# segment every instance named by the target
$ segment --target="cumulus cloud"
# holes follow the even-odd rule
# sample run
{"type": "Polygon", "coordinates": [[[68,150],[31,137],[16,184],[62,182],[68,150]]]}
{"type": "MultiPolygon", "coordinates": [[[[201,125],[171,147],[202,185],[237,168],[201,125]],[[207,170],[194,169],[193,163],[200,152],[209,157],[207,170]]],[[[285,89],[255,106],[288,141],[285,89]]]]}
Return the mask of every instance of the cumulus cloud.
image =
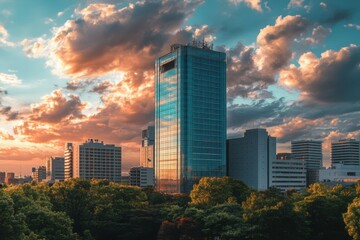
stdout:
{"type": "Polygon", "coordinates": [[[241,3],[244,3],[249,7],[253,9],[258,11],[262,11],[261,2],[261,0],[229,0],[230,3],[237,5],[241,3]]]}
{"type": "Polygon", "coordinates": [[[322,136],[316,131],[313,129],[318,129],[325,124],[325,119],[317,119],[313,120],[300,117],[295,117],[293,118],[284,118],[283,123],[276,126],[270,127],[268,130],[271,136],[277,137],[277,142],[282,143],[303,138],[314,139],[318,139],[322,136]]]}
{"type": "Polygon", "coordinates": [[[287,66],[292,58],[292,46],[295,38],[306,32],[308,25],[307,21],[299,15],[294,16],[278,17],[274,25],[261,29],[256,42],[256,47],[246,46],[239,42],[234,48],[228,49],[223,48],[222,50],[227,51],[228,97],[232,99],[239,95],[247,97],[252,93],[266,88],[270,85],[275,83],[275,75],[282,69],[287,66]]]}
{"type": "Polygon", "coordinates": [[[0,83],[2,83],[9,86],[16,86],[21,85],[22,81],[14,74],[10,74],[0,73],[0,83]]]}
{"type": "Polygon", "coordinates": [[[314,28],[313,28],[312,32],[312,36],[310,37],[305,38],[303,41],[308,44],[315,45],[322,43],[326,38],[326,37],[333,31],[329,28],[324,27],[320,25],[314,28]]]}
{"type": "Polygon", "coordinates": [[[1,45],[8,46],[15,46],[15,44],[9,41],[8,40],[9,36],[8,32],[2,24],[0,24],[0,47],[1,45]]]}
{"type": "Polygon", "coordinates": [[[68,98],[65,97],[61,90],[55,90],[49,95],[44,96],[41,103],[31,105],[32,113],[29,117],[32,121],[51,123],[56,123],[62,121],[68,121],[74,119],[80,119],[84,116],[81,111],[85,108],[86,104],[81,102],[78,96],[71,94],[68,95],[68,98]]]}
{"type": "Polygon", "coordinates": [[[344,27],[353,28],[357,29],[355,30],[360,30],[360,25],[350,23],[345,25],[344,26],[344,27]]]}
{"type": "Polygon", "coordinates": [[[293,8],[297,8],[302,7],[302,5],[304,1],[305,0],[290,0],[290,2],[288,4],[288,9],[293,8]]]}
{"type": "Polygon", "coordinates": [[[0,130],[0,139],[5,140],[13,140],[15,139],[13,135],[12,135],[7,132],[3,132],[5,131],[0,130]]]}
{"type": "Polygon", "coordinates": [[[46,55],[50,53],[48,51],[49,49],[48,44],[49,44],[47,40],[42,37],[38,37],[40,38],[32,39],[25,39],[21,41],[21,45],[23,46],[23,51],[28,57],[33,58],[45,57],[49,55],[46,55]]]}
{"type": "Polygon", "coordinates": [[[302,55],[298,60],[299,66],[292,64],[287,68],[280,71],[279,78],[279,83],[290,89],[295,89],[301,92],[301,98],[323,102],[349,102],[360,101],[360,83],[359,79],[360,73],[360,48],[355,45],[350,45],[350,46],[342,48],[338,51],[329,50],[322,53],[320,59],[313,52],[308,52],[302,55]]]}
{"type": "Polygon", "coordinates": [[[155,2],[151,1],[139,2],[135,4],[130,4],[128,7],[117,9],[115,5],[109,4],[92,4],[83,9],[78,10],[76,16],[77,20],[69,20],[62,26],[54,29],[53,33],[54,35],[49,41],[50,51],[51,55],[48,64],[56,73],[73,77],[88,77],[97,76],[114,70],[125,71],[137,69],[149,69],[153,67],[153,60],[162,53],[167,50],[169,45],[179,40],[190,39],[192,34],[185,31],[178,31],[184,20],[192,14],[196,6],[203,2],[198,0],[196,1],[163,1],[155,2]],[[142,61],[138,61],[140,57],[142,61]]]}

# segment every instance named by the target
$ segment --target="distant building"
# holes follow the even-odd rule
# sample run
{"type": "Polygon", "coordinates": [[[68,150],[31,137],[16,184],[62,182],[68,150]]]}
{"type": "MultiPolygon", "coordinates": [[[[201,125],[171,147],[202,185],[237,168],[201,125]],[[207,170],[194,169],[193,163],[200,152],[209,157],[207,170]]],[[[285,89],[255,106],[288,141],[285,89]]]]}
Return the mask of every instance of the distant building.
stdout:
{"type": "Polygon", "coordinates": [[[344,139],[336,142],[332,142],[331,145],[331,163],[332,165],[336,164],[351,165],[355,165],[360,166],[360,142],[354,139],[344,139]]]}
{"type": "Polygon", "coordinates": [[[6,178],[5,180],[6,184],[11,185],[9,184],[13,184],[15,177],[15,173],[11,172],[9,172],[6,174],[6,178]]]}
{"type": "Polygon", "coordinates": [[[38,166],[40,167],[36,167],[32,168],[32,175],[33,181],[37,182],[41,182],[46,179],[46,167],[44,166],[38,166]]]}
{"type": "Polygon", "coordinates": [[[130,174],[129,183],[130,185],[142,187],[153,187],[154,185],[154,170],[153,168],[141,167],[134,167],[130,169],[129,176],[130,174]]]}
{"type": "Polygon", "coordinates": [[[64,181],[64,158],[62,157],[49,157],[47,161],[46,168],[47,175],[47,179],[52,182],[60,181],[64,181]]]}
{"type": "Polygon", "coordinates": [[[345,185],[349,185],[359,181],[360,179],[360,166],[358,165],[333,164],[332,167],[327,169],[323,168],[319,170],[319,178],[320,182],[325,182],[331,184],[335,184],[339,183],[345,185]]]}
{"type": "Polygon", "coordinates": [[[81,144],[73,144],[73,177],[78,178],[89,179],[105,179],[116,182],[121,182],[121,147],[118,147],[112,144],[104,144],[103,142],[96,139],[88,139],[85,143],[81,144]]]}
{"type": "Polygon", "coordinates": [[[153,126],[148,126],[148,128],[144,130],[142,130],[142,137],[140,151],[140,165],[144,167],[147,167],[154,168],[154,161],[155,153],[154,149],[155,135],[155,127],[153,126]]]}
{"type": "Polygon", "coordinates": [[[226,56],[224,52],[213,51],[211,45],[204,42],[194,41],[188,45],[176,44],[171,46],[170,52],[158,58],[155,63],[155,165],[156,189],[161,192],[172,193],[189,193],[202,177],[221,177],[226,175],[226,56]]]}
{"type": "Polygon", "coordinates": [[[293,159],[290,153],[278,153],[276,159],[270,163],[270,172],[269,170],[270,178],[270,186],[279,188],[283,191],[292,190],[298,190],[302,189],[306,187],[306,174],[305,161],[298,159],[293,159]]]}
{"type": "Polygon", "coordinates": [[[6,173],[4,172],[0,172],[0,184],[4,184],[6,181],[6,173]]]}
{"type": "Polygon", "coordinates": [[[71,143],[67,143],[65,144],[64,161],[64,178],[65,180],[73,178],[73,144],[71,143]]]}
{"type": "Polygon", "coordinates": [[[322,168],[322,141],[308,140],[300,140],[298,141],[292,141],[291,143],[292,157],[295,159],[302,160],[306,163],[305,164],[307,171],[307,186],[308,186],[319,181],[319,169],[322,168]]]}
{"type": "Polygon", "coordinates": [[[268,188],[270,184],[269,173],[270,163],[276,159],[276,138],[269,136],[267,131],[264,129],[251,129],[245,131],[244,137],[227,140],[228,168],[228,175],[234,179],[242,181],[249,186],[258,190],[264,190],[268,188]]]}

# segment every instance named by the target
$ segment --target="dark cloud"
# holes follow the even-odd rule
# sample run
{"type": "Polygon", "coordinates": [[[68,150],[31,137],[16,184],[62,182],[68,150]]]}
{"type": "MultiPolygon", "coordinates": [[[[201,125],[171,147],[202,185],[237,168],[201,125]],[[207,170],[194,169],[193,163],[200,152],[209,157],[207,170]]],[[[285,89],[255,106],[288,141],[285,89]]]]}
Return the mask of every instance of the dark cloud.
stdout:
{"type": "Polygon", "coordinates": [[[228,112],[227,123],[229,128],[234,128],[239,127],[246,123],[257,122],[257,126],[261,121],[261,125],[264,125],[266,123],[267,126],[274,125],[269,122],[277,121],[278,122],[281,117],[282,113],[287,110],[287,106],[283,97],[279,99],[272,102],[267,102],[263,100],[256,101],[250,104],[235,104],[228,107],[228,112]]]}
{"type": "Polygon", "coordinates": [[[112,84],[110,81],[104,81],[97,84],[98,85],[93,86],[92,90],[89,91],[91,92],[95,92],[101,94],[105,93],[112,84]]]}
{"type": "Polygon", "coordinates": [[[5,117],[7,121],[10,121],[18,119],[19,113],[20,112],[12,111],[12,106],[4,106],[2,103],[2,98],[3,96],[8,94],[8,92],[6,90],[0,89],[0,115],[6,116],[5,117]]]}
{"type": "Polygon", "coordinates": [[[322,24],[326,24],[333,25],[339,22],[346,20],[351,19],[354,13],[354,11],[349,9],[336,9],[336,10],[328,12],[327,15],[325,12],[325,17],[321,18],[319,22],[322,24]]]}
{"type": "Polygon", "coordinates": [[[67,99],[60,90],[54,90],[51,94],[44,97],[43,98],[44,101],[42,103],[33,105],[32,108],[32,112],[29,117],[32,121],[50,123],[58,123],[62,121],[66,121],[74,119],[80,119],[84,117],[82,111],[86,104],[82,103],[78,96],[74,95],[69,95],[67,99]]]}

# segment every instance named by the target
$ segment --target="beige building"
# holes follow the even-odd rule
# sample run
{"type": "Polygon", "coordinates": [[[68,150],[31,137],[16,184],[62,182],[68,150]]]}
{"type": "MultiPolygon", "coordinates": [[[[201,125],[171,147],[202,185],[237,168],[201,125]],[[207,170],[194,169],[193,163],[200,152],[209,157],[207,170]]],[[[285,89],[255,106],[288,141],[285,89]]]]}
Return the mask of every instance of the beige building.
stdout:
{"type": "Polygon", "coordinates": [[[44,166],[40,166],[32,168],[32,175],[33,181],[37,182],[41,182],[46,179],[46,167],[44,166]]]}
{"type": "Polygon", "coordinates": [[[65,144],[64,161],[64,178],[65,180],[70,179],[73,177],[73,144],[71,143],[67,143],[65,144]]]}
{"type": "Polygon", "coordinates": [[[73,178],[96,179],[105,179],[116,182],[121,182],[121,147],[116,146],[112,144],[104,144],[104,142],[97,139],[88,139],[85,143],[81,144],[73,144],[73,178]]]}

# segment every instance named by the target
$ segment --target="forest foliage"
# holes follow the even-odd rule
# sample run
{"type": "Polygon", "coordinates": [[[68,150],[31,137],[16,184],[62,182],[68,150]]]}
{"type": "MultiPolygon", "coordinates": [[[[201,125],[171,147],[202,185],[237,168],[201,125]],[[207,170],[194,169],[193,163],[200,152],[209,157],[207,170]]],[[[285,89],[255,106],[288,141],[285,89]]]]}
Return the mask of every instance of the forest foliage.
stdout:
{"type": "Polygon", "coordinates": [[[117,239],[202,240],[218,239],[222,240],[239,239],[261,239],[282,240],[288,239],[333,240],[360,239],[360,183],[345,187],[338,185],[332,187],[319,183],[314,184],[300,193],[294,192],[283,193],[274,187],[264,191],[257,191],[249,188],[243,183],[227,177],[221,178],[202,178],[189,195],[168,195],[156,192],[151,189],[144,189],[119,184],[104,180],[90,180],[74,179],[49,185],[45,183],[34,183],[17,186],[3,186],[0,190],[0,239],[17,240],[99,240],[117,239]]]}

